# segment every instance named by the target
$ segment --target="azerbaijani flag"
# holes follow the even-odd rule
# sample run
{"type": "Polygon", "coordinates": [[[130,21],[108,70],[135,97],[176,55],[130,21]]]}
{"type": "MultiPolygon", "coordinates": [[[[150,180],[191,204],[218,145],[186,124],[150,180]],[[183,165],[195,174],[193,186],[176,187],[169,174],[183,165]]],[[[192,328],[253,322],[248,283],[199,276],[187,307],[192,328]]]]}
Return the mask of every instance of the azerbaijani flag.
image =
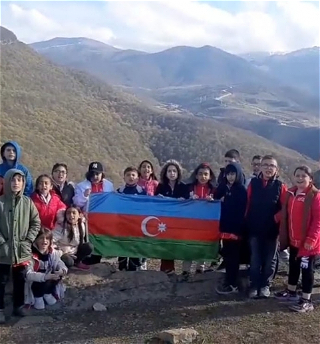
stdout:
{"type": "Polygon", "coordinates": [[[136,257],[188,260],[197,260],[216,259],[219,248],[219,234],[220,202],[210,202],[203,200],[180,200],[150,196],[126,195],[115,193],[97,193],[90,196],[88,216],[88,224],[90,239],[95,248],[95,252],[105,257],[115,256],[136,257]]]}

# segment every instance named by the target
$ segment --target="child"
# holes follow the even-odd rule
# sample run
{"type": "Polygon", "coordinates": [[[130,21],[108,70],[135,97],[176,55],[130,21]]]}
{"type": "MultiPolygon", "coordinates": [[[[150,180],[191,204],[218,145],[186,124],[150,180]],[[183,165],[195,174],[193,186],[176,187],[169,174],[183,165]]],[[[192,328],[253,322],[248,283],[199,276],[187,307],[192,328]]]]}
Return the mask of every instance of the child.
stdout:
{"type": "Polygon", "coordinates": [[[88,171],[86,174],[86,179],[77,185],[75,189],[75,194],[73,198],[73,202],[75,206],[79,207],[82,211],[86,210],[88,200],[91,193],[108,192],[113,192],[114,188],[112,183],[109,180],[105,179],[105,175],[103,171],[103,165],[99,162],[92,162],[89,166],[88,171]]]}
{"type": "Polygon", "coordinates": [[[57,163],[53,166],[52,171],[52,178],[54,183],[53,186],[53,190],[61,199],[67,207],[72,205],[72,201],[74,196],[75,189],[74,191],[74,185],[72,182],[68,182],[67,177],[68,173],[68,169],[66,164],[62,163],[57,163]]]}
{"type": "Polygon", "coordinates": [[[216,289],[218,294],[229,294],[238,292],[237,282],[240,262],[241,240],[243,236],[245,215],[247,203],[247,194],[246,189],[242,182],[242,175],[243,173],[240,165],[236,163],[232,163],[226,166],[224,179],[217,189],[215,195],[215,199],[221,200],[221,208],[220,229],[223,249],[222,249],[226,272],[226,276],[224,284],[216,289]]]}
{"type": "MultiPolygon", "coordinates": [[[[130,195],[147,195],[146,191],[142,187],[138,185],[139,178],[139,174],[138,170],[134,167],[127,167],[124,172],[124,177],[125,185],[116,190],[117,192],[130,195]]],[[[141,270],[142,261],[138,258],[135,258],[120,257],[118,258],[119,268],[120,272],[124,270],[131,271],[141,270]]]]}
{"type": "Polygon", "coordinates": [[[93,245],[88,240],[88,235],[84,219],[81,215],[80,209],[70,205],[66,210],[64,214],[64,220],[62,224],[57,224],[53,232],[53,240],[55,249],[59,250],[61,254],[61,259],[68,268],[75,266],[79,269],[84,270],[88,270],[89,266],[83,263],[84,259],[91,255],[93,251],[93,245]]]}
{"type": "MultiPolygon", "coordinates": [[[[188,188],[190,193],[190,197],[196,200],[201,199],[205,199],[209,201],[213,201],[213,195],[215,191],[216,181],[216,177],[209,164],[205,163],[201,163],[193,172],[190,177],[188,184],[188,188]]],[[[192,263],[191,261],[184,261],[182,269],[183,269],[183,276],[188,278],[190,270],[192,263]]],[[[205,262],[198,262],[196,266],[196,273],[203,273],[205,268],[205,262]]]]}
{"type": "Polygon", "coordinates": [[[153,166],[151,162],[147,160],[145,160],[140,163],[138,170],[139,172],[139,178],[138,185],[142,187],[146,190],[147,195],[152,196],[153,196],[158,185],[159,184],[155,175],[153,166]]]}
{"type": "Polygon", "coordinates": [[[255,155],[252,159],[251,163],[252,169],[252,173],[246,181],[246,186],[247,188],[250,183],[252,178],[257,178],[260,172],[260,171],[262,156],[258,155],[255,155]]]}
{"type": "Polygon", "coordinates": [[[32,194],[31,198],[38,210],[42,226],[52,231],[58,219],[62,219],[62,213],[66,207],[59,197],[56,193],[52,191],[53,185],[52,179],[49,175],[43,174],[38,177],[36,181],[36,191],[32,194]]]}
{"type": "Polygon", "coordinates": [[[1,157],[3,162],[0,166],[0,176],[4,176],[6,172],[10,169],[16,169],[21,170],[24,174],[26,182],[24,193],[26,196],[30,196],[33,191],[33,184],[32,177],[28,169],[24,165],[20,164],[21,153],[21,149],[17,142],[13,141],[8,141],[2,145],[1,150],[1,157]]]}
{"type": "Polygon", "coordinates": [[[68,269],[60,258],[59,253],[53,249],[52,245],[53,239],[53,233],[50,229],[41,228],[41,229],[32,247],[33,258],[27,267],[26,276],[26,280],[27,282],[25,288],[26,293],[25,304],[32,305],[35,309],[40,310],[45,309],[45,303],[50,306],[54,305],[58,299],[62,299],[63,295],[59,290],[63,290],[64,287],[58,288],[58,284],[61,283],[61,278],[67,274],[68,269]]]}
{"type": "Polygon", "coordinates": [[[314,280],[314,265],[316,256],[320,254],[320,192],[312,185],[312,174],[310,168],[306,166],[301,166],[296,168],[294,175],[294,187],[288,190],[282,213],[282,217],[280,235],[280,245],[282,249],[290,247],[289,270],[288,285],[286,290],[281,292],[275,293],[275,297],[282,300],[295,301],[298,302],[289,308],[294,311],[302,313],[314,310],[311,298],[314,280]],[[302,269],[302,296],[299,301],[297,293],[297,284],[302,269]]]}
{"type": "Polygon", "coordinates": [[[25,186],[25,177],[23,171],[16,169],[11,169],[4,175],[4,193],[0,198],[0,323],[5,323],[4,310],[4,304],[5,286],[9,279],[10,273],[12,270],[13,290],[13,297],[14,315],[20,316],[24,316],[24,292],[25,274],[26,266],[31,258],[31,246],[37,235],[40,229],[40,220],[38,212],[31,199],[23,194],[25,186]]]}
{"type": "MultiPolygon", "coordinates": [[[[240,155],[239,151],[235,149],[231,149],[225,153],[224,160],[225,166],[233,162],[239,163],[240,165],[240,155]]],[[[220,173],[218,177],[218,184],[222,183],[224,178],[224,173],[225,167],[220,169],[220,173]]],[[[242,182],[245,186],[246,179],[245,181],[245,176],[244,173],[241,179],[242,182]]]]}
{"type": "MultiPolygon", "coordinates": [[[[155,194],[163,197],[167,197],[181,199],[188,199],[190,195],[189,190],[186,184],[181,181],[182,177],[182,169],[179,163],[175,160],[170,160],[166,162],[161,171],[160,178],[160,182],[156,190],[155,194]]],[[[165,272],[168,274],[172,274],[175,269],[173,260],[169,260],[161,259],[161,265],[160,270],[165,272]]]]}
{"type": "Polygon", "coordinates": [[[272,155],[263,156],[261,167],[261,173],[258,178],[253,178],[248,187],[248,199],[246,215],[246,223],[248,231],[251,252],[250,273],[251,287],[249,295],[252,298],[262,297],[267,299],[270,295],[270,283],[274,275],[277,261],[276,257],[278,242],[279,226],[281,210],[286,191],[286,187],[278,178],[278,164],[276,159],[272,155]]]}

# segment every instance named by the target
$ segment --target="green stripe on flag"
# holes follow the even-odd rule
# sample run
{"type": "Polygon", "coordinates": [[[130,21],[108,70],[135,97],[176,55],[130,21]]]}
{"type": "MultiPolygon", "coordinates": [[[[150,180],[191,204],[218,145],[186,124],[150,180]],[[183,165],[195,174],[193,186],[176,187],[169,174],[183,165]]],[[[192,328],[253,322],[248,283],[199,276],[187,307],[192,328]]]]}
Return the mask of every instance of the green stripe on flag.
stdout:
{"type": "Polygon", "coordinates": [[[138,258],[142,257],[159,259],[196,260],[212,260],[216,259],[219,251],[219,242],[207,243],[192,241],[184,241],[168,240],[148,238],[120,237],[111,237],[100,235],[90,235],[90,242],[94,245],[95,253],[103,256],[104,257],[115,257],[120,256],[138,258]]]}

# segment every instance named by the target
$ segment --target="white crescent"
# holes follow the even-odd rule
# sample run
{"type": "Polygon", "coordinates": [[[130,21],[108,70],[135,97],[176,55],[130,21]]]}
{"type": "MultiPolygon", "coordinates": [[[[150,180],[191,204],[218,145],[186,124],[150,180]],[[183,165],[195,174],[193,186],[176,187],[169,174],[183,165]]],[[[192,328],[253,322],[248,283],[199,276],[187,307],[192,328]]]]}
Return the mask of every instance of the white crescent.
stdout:
{"type": "Polygon", "coordinates": [[[154,237],[160,234],[160,233],[153,234],[149,233],[147,229],[147,225],[150,220],[154,219],[160,222],[160,221],[157,217],[153,216],[148,216],[150,217],[147,217],[142,221],[141,226],[142,233],[146,236],[150,237],[154,237]]]}

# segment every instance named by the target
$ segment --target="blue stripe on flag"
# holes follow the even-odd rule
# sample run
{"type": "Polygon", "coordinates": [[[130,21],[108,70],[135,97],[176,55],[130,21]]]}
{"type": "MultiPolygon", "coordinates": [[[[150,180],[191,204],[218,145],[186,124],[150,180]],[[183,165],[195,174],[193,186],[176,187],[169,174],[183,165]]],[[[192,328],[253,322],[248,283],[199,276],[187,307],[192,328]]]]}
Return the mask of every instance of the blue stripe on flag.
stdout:
{"type": "Polygon", "coordinates": [[[203,200],[180,200],[169,198],[165,198],[154,196],[126,195],[113,192],[111,193],[99,193],[90,195],[89,208],[89,213],[97,213],[120,214],[143,216],[160,216],[167,217],[186,218],[204,220],[220,220],[221,205],[219,201],[210,202],[203,200]]]}

